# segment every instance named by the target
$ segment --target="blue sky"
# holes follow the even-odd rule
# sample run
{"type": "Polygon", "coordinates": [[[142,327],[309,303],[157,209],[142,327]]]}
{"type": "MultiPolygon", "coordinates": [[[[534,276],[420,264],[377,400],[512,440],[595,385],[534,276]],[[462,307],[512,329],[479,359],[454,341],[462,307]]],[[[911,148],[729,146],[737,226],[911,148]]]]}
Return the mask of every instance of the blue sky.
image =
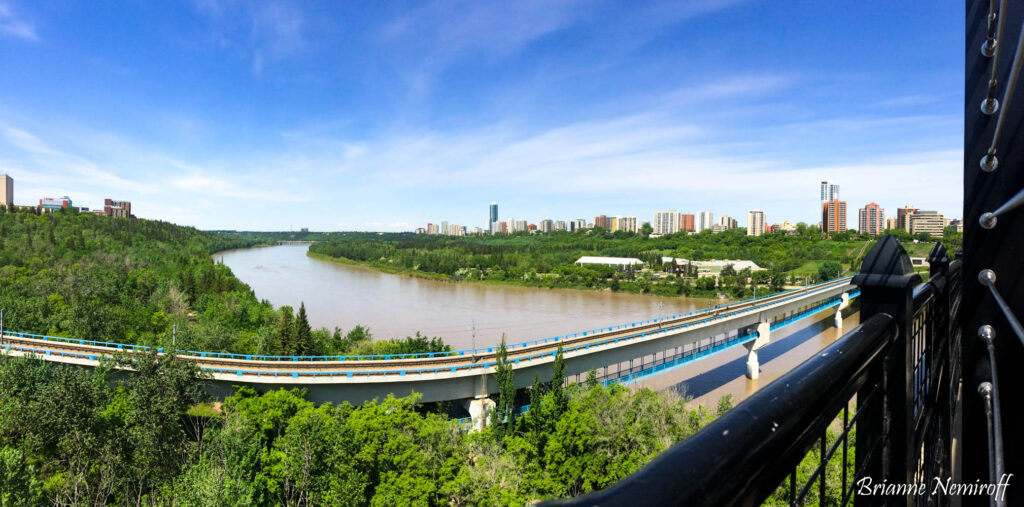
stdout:
{"type": "Polygon", "coordinates": [[[77,205],[96,207],[106,197],[131,200],[135,214],[210,229],[410,230],[431,220],[486,227],[488,203],[499,201],[501,216],[532,221],[627,214],[649,221],[654,210],[709,211],[745,220],[748,209],[765,209],[768,221],[818,222],[818,182],[837,182],[850,208],[849,226],[856,227],[855,209],[875,200],[891,214],[904,203],[958,217],[962,214],[963,4],[955,1],[822,1],[788,2],[721,0],[650,2],[531,0],[512,2],[315,2],[220,0],[181,2],[47,2],[0,0],[0,170],[15,178],[15,202],[28,205],[45,196],[70,195],[77,205]]]}

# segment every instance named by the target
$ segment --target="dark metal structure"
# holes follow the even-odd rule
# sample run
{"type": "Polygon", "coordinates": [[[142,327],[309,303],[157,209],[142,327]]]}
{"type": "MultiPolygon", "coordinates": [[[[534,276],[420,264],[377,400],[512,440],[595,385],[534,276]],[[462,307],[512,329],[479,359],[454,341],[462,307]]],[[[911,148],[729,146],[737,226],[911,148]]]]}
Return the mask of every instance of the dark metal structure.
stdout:
{"type": "Polygon", "coordinates": [[[667,450],[641,470],[605,490],[557,503],[568,505],[758,505],[770,499],[796,505],[1024,505],[1024,416],[1019,408],[1024,383],[1017,379],[1017,368],[1024,367],[1024,329],[1016,315],[1024,309],[1024,185],[1024,98],[1019,78],[1024,62],[1024,2],[1005,0],[967,1],[964,169],[964,240],[962,249],[952,255],[938,242],[929,254],[930,278],[923,284],[897,240],[888,235],[872,248],[853,282],[861,288],[861,324],[808,361],[761,390],[687,440],[667,450]]]}

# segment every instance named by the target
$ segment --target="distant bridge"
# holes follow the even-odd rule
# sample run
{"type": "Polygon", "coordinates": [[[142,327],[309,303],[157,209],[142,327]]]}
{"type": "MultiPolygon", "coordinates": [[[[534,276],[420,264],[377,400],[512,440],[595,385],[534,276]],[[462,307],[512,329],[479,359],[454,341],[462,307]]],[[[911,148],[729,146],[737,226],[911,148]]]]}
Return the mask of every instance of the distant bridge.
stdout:
{"type": "MultiPolygon", "coordinates": [[[[517,388],[531,386],[535,374],[544,380],[552,377],[554,356],[559,345],[563,347],[568,375],[578,377],[593,369],[599,371],[604,381],[626,381],[742,344],[748,348],[747,375],[755,379],[758,372],[757,350],[768,343],[770,330],[806,315],[835,307],[837,327],[842,325],[840,311],[858,291],[848,277],[785,292],[721,305],[692,312],[508,345],[508,360],[513,366],[517,388]]],[[[315,402],[348,401],[357,404],[392,393],[401,396],[414,392],[423,393],[422,401],[477,400],[486,405],[486,397],[495,392],[496,346],[449,352],[368,356],[265,356],[179,350],[178,356],[192,361],[212,375],[214,395],[230,396],[234,385],[249,385],[262,390],[303,386],[315,402]]],[[[120,351],[129,353],[150,347],[9,332],[3,338],[3,348],[13,355],[34,354],[46,360],[95,367],[101,357],[120,351]]]]}

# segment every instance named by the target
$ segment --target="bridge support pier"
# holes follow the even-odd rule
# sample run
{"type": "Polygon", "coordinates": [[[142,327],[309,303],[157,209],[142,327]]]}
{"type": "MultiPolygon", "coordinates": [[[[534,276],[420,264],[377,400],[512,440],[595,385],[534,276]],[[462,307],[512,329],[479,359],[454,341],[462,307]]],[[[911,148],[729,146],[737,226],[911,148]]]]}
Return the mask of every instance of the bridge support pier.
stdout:
{"type": "Polygon", "coordinates": [[[841,300],[840,304],[836,308],[836,310],[834,322],[835,326],[838,330],[842,330],[843,326],[843,321],[842,310],[849,306],[849,294],[845,292],[841,294],[841,300]]]}
{"type": "Polygon", "coordinates": [[[478,397],[464,401],[464,406],[469,413],[472,419],[472,427],[471,432],[483,431],[489,423],[489,416],[496,406],[496,403],[488,397],[484,396],[478,396],[478,397]]]}
{"type": "Polygon", "coordinates": [[[746,374],[749,379],[757,379],[759,375],[759,364],[757,351],[767,345],[770,339],[770,323],[766,322],[759,322],[756,327],[757,338],[744,344],[748,351],[748,358],[746,364],[746,374]]]}

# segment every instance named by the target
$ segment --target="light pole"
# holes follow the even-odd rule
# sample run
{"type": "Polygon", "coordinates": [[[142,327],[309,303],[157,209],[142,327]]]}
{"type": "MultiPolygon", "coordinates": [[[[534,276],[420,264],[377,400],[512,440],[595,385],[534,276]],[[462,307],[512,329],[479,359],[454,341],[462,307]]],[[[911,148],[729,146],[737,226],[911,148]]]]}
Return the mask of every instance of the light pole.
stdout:
{"type": "Polygon", "coordinates": [[[0,308],[0,346],[4,345],[3,344],[3,321],[4,309],[0,308]]]}

